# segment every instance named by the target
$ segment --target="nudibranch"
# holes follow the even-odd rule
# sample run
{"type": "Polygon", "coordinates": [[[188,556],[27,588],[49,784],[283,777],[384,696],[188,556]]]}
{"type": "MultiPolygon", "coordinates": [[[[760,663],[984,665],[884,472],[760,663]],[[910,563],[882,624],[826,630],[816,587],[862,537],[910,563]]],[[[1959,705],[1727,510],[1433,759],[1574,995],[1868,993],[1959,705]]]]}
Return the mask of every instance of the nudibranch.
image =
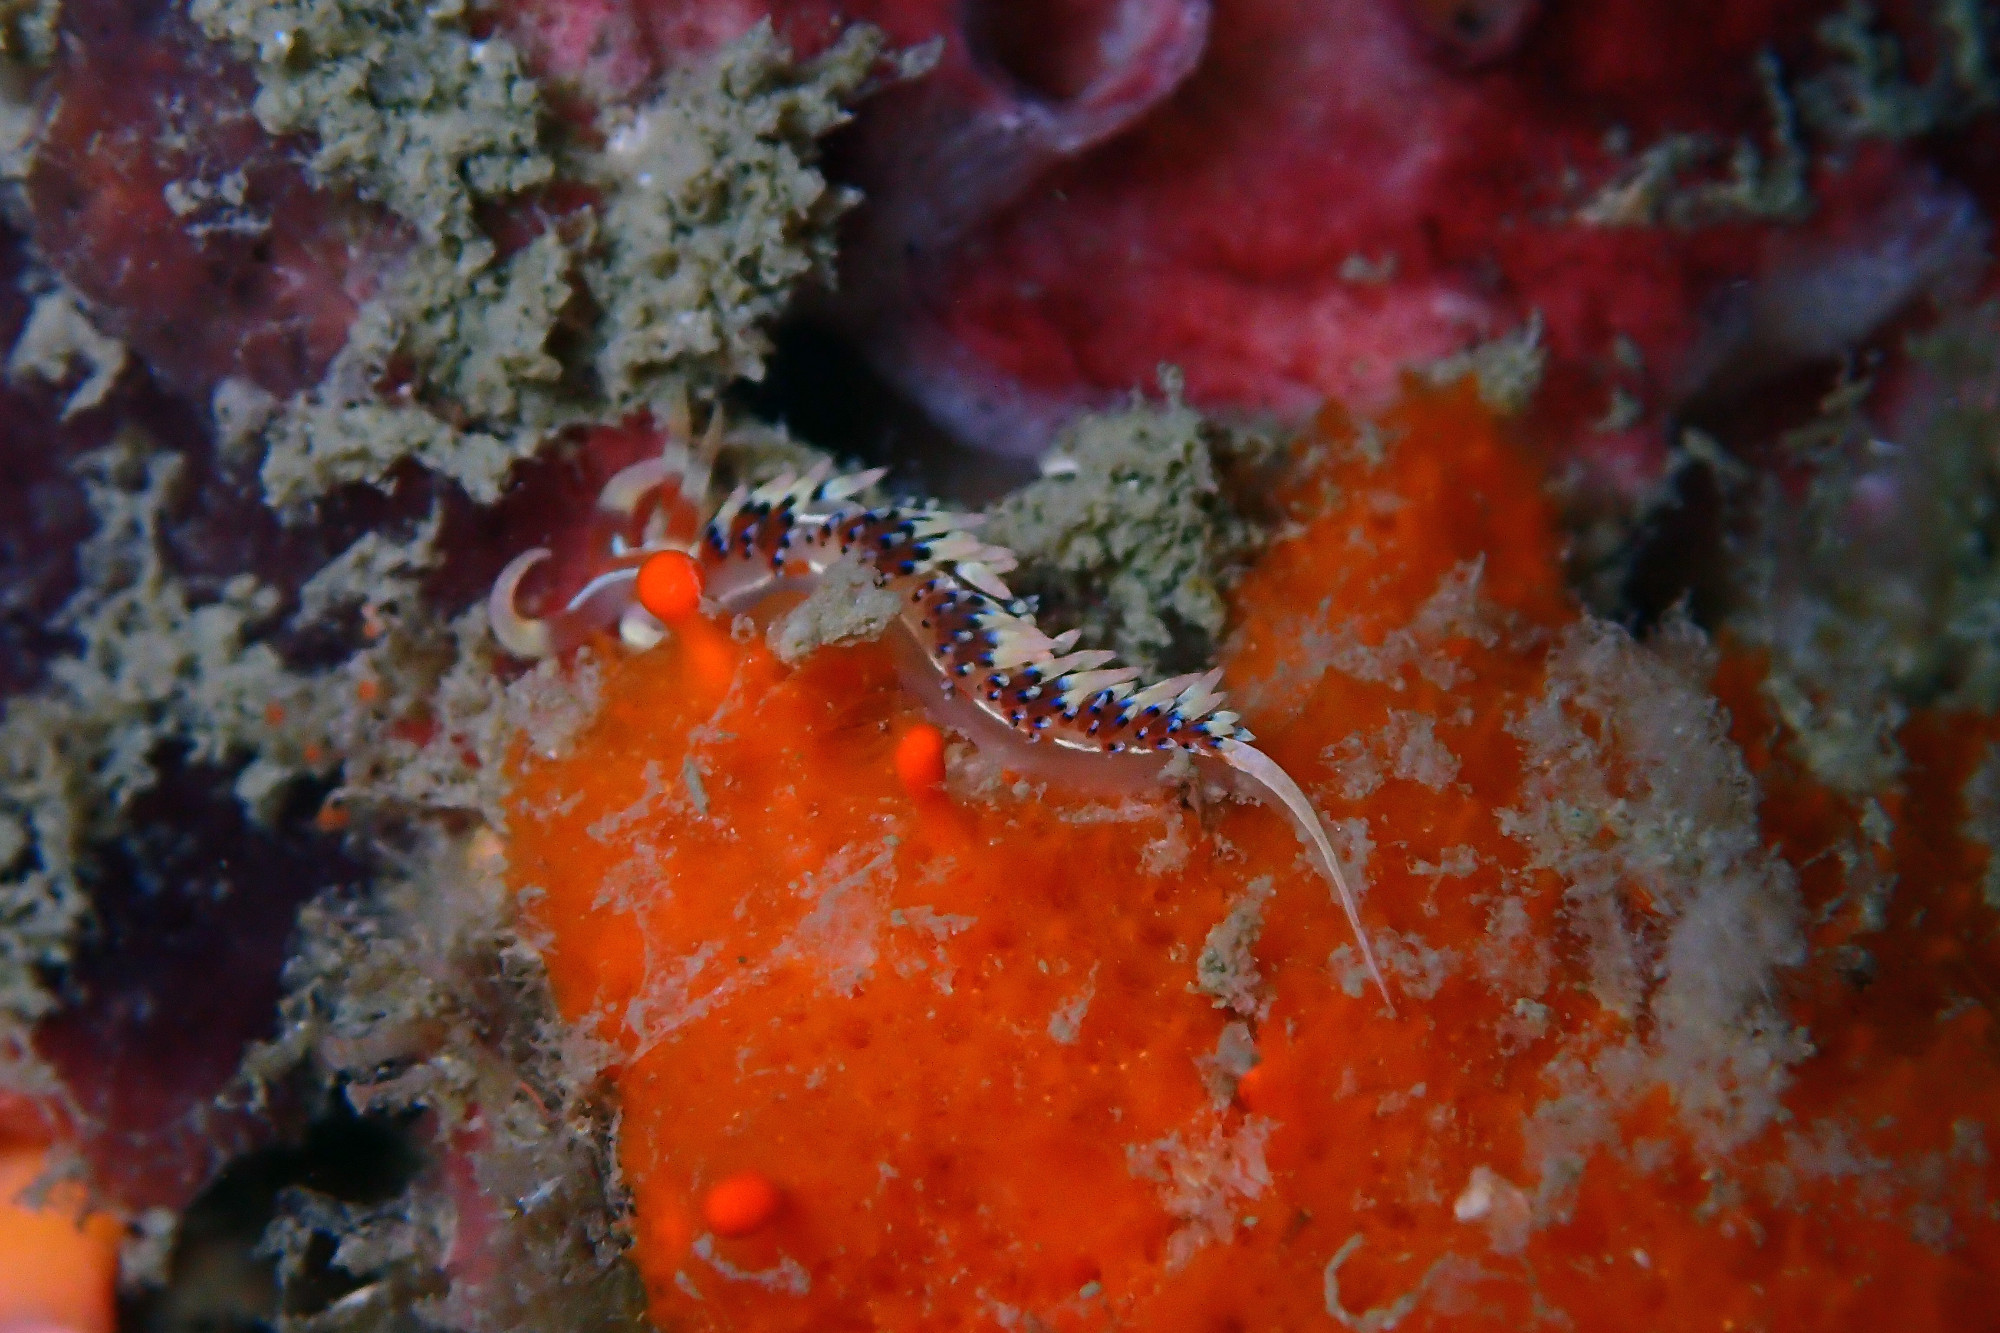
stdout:
{"type": "Polygon", "coordinates": [[[1078,649],[1078,630],[1047,636],[1001,577],[1017,565],[1014,554],[975,535],[983,517],[920,502],[872,506],[859,499],[884,477],[886,468],[838,474],[823,460],[801,475],[789,470],[754,488],[739,484],[687,540],[667,491],[698,511],[709,493],[718,429],[713,422],[706,440],[695,448],[670,437],[660,453],[615,473],[600,492],[599,509],[627,526],[610,539],[611,566],[582,584],[556,617],[522,616],[516,602],[523,577],[553,554],[545,547],[522,552],[502,570],[489,596],[489,619],[504,649],[523,658],[552,657],[615,622],[626,646],[644,652],[671,632],[638,594],[649,561],[694,561],[704,613],[733,616],[784,590],[807,590],[840,561],[859,562],[898,597],[904,676],[939,721],[1002,755],[1006,768],[1076,785],[1130,789],[1173,781],[1189,762],[1222,769],[1227,787],[1241,795],[1278,804],[1341,904],[1369,974],[1393,1013],[1393,1003],[1361,922],[1358,904],[1318,815],[1296,781],[1262,750],[1224,701],[1220,668],[1144,683],[1137,668],[1116,665],[1113,651],[1078,649]],[[626,535],[644,515],[643,531],[635,542],[626,535]]]}

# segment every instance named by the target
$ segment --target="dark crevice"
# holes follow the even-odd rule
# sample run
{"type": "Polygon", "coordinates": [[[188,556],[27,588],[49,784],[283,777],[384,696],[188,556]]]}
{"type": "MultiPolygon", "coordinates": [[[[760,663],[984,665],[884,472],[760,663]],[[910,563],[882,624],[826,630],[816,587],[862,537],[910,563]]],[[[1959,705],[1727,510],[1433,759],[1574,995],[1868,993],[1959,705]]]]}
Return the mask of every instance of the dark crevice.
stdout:
{"type": "Polygon", "coordinates": [[[959,503],[983,504],[1033,477],[1032,465],[983,453],[960,443],[878,373],[852,341],[827,325],[798,319],[779,328],[763,381],[743,384],[736,392],[735,405],[766,421],[784,425],[795,438],[848,460],[892,468],[890,485],[898,490],[945,497],[959,503]]]}
{"type": "Polygon", "coordinates": [[[1725,506],[1722,488],[1711,466],[1691,463],[1667,482],[1671,494],[1641,520],[1631,536],[1616,618],[1641,636],[1678,608],[1703,629],[1714,631],[1726,611],[1731,577],[1726,543],[1725,506]]]}
{"type": "Polygon", "coordinates": [[[191,1195],[219,1161],[271,1131],[261,1117],[213,1104],[234,1080],[246,1046],[274,1035],[281,979],[300,905],[324,890],[363,881],[367,870],[311,822],[328,789],[321,782],[295,781],[269,827],[252,823],[233,789],[234,771],[187,763],[179,746],[155,755],[159,781],[130,805],[122,837],[92,849],[84,873],[93,912],[72,964],[53,982],[66,1005],[37,1029],[36,1046],[61,1074],[83,1118],[81,1143],[99,1187],[135,1206],[177,1205],[191,1195]]]}
{"type": "Polygon", "coordinates": [[[963,30],[974,57],[1030,93],[1053,103],[1072,102],[1107,72],[1107,55],[1120,50],[1117,29],[1130,18],[1126,12],[1133,0],[968,0],[964,8],[963,30]]]}
{"type": "MultiPolygon", "coordinates": [[[[296,1142],[248,1153],[227,1165],[182,1214],[162,1287],[130,1296],[121,1306],[119,1324],[124,1333],[261,1333],[276,1326],[280,1296],[274,1258],[258,1249],[288,1190],[302,1189],[344,1202],[363,1205],[386,1202],[404,1190],[424,1166],[406,1131],[408,1118],[358,1117],[336,1089],[296,1142]]],[[[288,1300],[307,1295],[317,1304],[326,1304],[351,1290],[356,1282],[332,1266],[330,1242],[307,1256],[307,1272],[287,1285],[288,1300]]]]}

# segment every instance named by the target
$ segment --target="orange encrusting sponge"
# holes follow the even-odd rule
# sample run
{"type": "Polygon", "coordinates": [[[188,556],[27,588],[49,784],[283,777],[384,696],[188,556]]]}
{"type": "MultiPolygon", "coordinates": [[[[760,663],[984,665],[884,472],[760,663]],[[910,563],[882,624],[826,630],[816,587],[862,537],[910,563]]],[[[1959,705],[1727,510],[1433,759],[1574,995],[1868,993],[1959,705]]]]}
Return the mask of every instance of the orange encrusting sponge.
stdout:
{"type": "Polygon", "coordinates": [[[41,1175],[46,1159],[42,1147],[0,1141],[0,1330],[17,1333],[110,1333],[115,1324],[114,1291],[121,1228],[114,1218],[100,1214],[79,1215],[75,1185],[55,1187],[46,1199],[31,1203],[26,1196],[41,1175]]]}
{"type": "MultiPolygon", "coordinates": [[[[1520,1329],[1550,1318],[1581,1328],[1971,1327],[2000,1254],[1988,1206],[1943,1196],[1952,1243],[1919,1240],[1888,1177],[1798,1177],[1782,1202],[1766,1190],[1784,1124],[1719,1161],[1698,1154],[1664,1088],[1619,1103],[1596,1145],[1538,1177],[1526,1117],[1566,1096],[1562,1059],[1648,1038],[1589,994],[1558,884],[1534,874],[1500,814],[1522,798],[1522,748],[1507,724],[1541,693],[1552,637],[1572,619],[1538,467],[1463,390],[1415,397],[1384,424],[1396,444],[1379,466],[1339,450],[1289,497],[1298,525],[1243,581],[1227,682],[1264,747],[1305,786],[1368,885],[1363,914],[1401,981],[1395,1020],[1361,982],[1342,915],[1281,815],[1259,805],[1190,802],[1167,790],[1121,799],[955,776],[940,795],[909,738],[926,722],[885,644],[821,650],[789,672],[757,643],[698,633],[608,668],[603,711],[567,757],[529,765],[516,788],[510,863],[547,948],[559,1005],[617,1045],[622,1165],[637,1202],[635,1257],[663,1330],[953,1330],[1520,1329]],[[1343,748],[1418,718],[1450,759],[1445,773],[1384,758],[1378,781],[1355,784],[1343,748]],[[1546,982],[1529,1008],[1483,959],[1500,900],[1519,903],[1520,948],[1545,953],[1546,982]],[[1478,626],[1449,613],[1472,583],[1488,612],[1478,626]],[[740,1209],[746,1178],[769,1187],[740,1209]]],[[[1879,1057],[1807,1058],[1790,1097],[1795,1116],[1903,1117],[1885,1139],[1854,1138],[1855,1155],[1951,1151],[1958,1117],[1996,1123],[1993,1039],[1983,1003],[1932,1022],[1923,976],[1883,969],[1898,1021],[1931,1026],[1874,1037],[1879,1057]]],[[[1829,1040],[1872,993],[1827,990],[1809,968],[1800,1016],[1829,1040]]],[[[1964,904],[1945,929],[1993,932],[1964,904]]],[[[1984,1163],[1955,1169],[1962,1189],[1983,1188],[1984,1163]]]]}

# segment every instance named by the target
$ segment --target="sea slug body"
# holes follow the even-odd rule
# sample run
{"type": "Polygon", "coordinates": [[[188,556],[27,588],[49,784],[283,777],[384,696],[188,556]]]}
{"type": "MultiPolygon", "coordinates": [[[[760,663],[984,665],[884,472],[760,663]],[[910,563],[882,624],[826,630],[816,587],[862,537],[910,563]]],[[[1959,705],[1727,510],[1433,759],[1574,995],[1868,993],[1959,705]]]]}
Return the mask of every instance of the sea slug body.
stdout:
{"type": "MultiPolygon", "coordinates": [[[[1370,976],[1393,1012],[1393,1003],[1360,920],[1358,905],[1312,803],[1284,769],[1250,743],[1255,738],[1224,705],[1219,669],[1143,683],[1137,668],[1117,666],[1112,651],[1077,649],[1078,631],[1048,636],[1000,577],[1016,564],[1014,553],[975,536],[981,517],[914,502],[873,508],[856,499],[882,479],[883,469],[838,474],[824,461],[801,476],[789,471],[753,489],[738,485],[686,546],[669,539],[665,504],[653,510],[637,544],[614,536],[611,554],[618,563],[582,585],[556,620],[523,617],[515,601],[523,576],[551,553],[540,547],[516,557],[498,577],[489,600],[490,619],[501,645],[521,657],[549,657],[616,619],[622,641],[640,652],[660,642],[669,629],[636,595],[648,557],[679,550],[698,562],[705,606],[723,614],[742,613],[776,592],[809,588],[840,560],[858,560],[899,597],[907,680],[940,720],[1006,755],[1008,766],[1076,785],[1134,787],[1166,780],[1174,761],[1221,762],[1244,795],[1278,803],[1341,902],[1370,976]]],[[[635,521],[651,495],[674,483],[682,500],[699,503],[707,493],[715,431],[704,448],[669,441],[661,455],[623,470],[603,487],[598,507],[635,521]]]]}

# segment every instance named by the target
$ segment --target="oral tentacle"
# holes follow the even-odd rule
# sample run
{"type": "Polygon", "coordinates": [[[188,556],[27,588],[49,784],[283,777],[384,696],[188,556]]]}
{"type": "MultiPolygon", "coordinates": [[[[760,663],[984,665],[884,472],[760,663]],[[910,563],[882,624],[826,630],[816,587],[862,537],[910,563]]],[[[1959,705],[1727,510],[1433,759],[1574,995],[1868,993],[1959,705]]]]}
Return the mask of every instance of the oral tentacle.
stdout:
{"type": "Polygon", "coordinates": [[[520,583],[535,566],[553,557],[552,552],[545,548],[534,548],[518,555],[505,566],[497,578],[488,598],[488,619],[495,637],[507,652],[525,659],[539,659],[553,655],[555,648],[553,629],[547,620],[524,617],[518,611],[517,600],[520,583]]]}

